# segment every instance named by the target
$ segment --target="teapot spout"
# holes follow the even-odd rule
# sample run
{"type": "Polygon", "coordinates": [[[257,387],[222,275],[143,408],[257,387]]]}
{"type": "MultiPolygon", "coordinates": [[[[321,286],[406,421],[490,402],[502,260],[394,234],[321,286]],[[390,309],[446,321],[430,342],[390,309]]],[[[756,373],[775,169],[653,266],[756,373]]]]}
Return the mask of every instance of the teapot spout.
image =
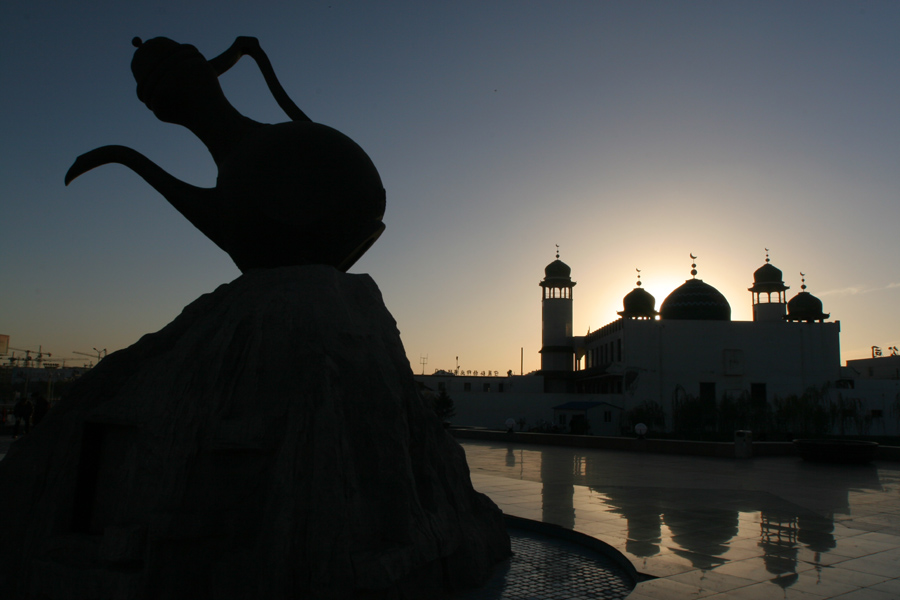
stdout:
{"type": "Polygon", "coordinates": [[[119,163],[133,170],[162,195],[184,216],[199,229],[208,235],[208,216],[215,193],[214,189],[202,188],[188,184],[174,177],[142,154],[128,147],[117,145],[110,145],[95,149],[79,156],[67,172],[65,178],[66,185],[82,174],[104,164],[119,163]]]}

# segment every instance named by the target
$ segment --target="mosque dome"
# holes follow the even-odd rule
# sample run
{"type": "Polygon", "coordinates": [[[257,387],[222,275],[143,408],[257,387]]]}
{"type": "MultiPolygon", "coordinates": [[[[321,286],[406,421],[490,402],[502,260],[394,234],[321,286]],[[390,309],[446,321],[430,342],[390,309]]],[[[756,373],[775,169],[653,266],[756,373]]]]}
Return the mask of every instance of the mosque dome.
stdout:
{"type": "Polygon", "coordinates": [[[731,308],[726,298],[715,288],[699,279],[690,279],[670,293],[663,302],[660,309],[660,315],[662,320],[718,320],[729,321],[731,317],[731,308]]]}
{"type": "Polygon", "coordinates": [[[641,287],[636,287],[623,298],[623,304],[624,310],[617,313],[621,316],[627,318],[653,318],[658,314],[655,310],[655,298],[649,293],[641,287]]]}
{"type": "Polygon", "coordinates": [[[570,278],[571,272],[571,268],[566,264],[557,258],[557,259],[545,267],[545,278],[550,279],[570,278]]]}
{"type": "Polygon", "coordinates": [[[820,299],[806,291],[805,277],[801,286],[802,291],[792,298],[787,304],[788,313],[783,319],[790,321],[803,321],[807,322],[822,321],[829,318],[830,314],[823,313],[823,305],[820,299]]]}
{"type": "Polygon", "coordinates": [[[767,250],[766,263],[755,271],[753,276],[754,280],[753,287],[749,288],[749,291],[757,293],[764,293],[781,292],[790,288],[784,285],[782,271],[770,263],[767,250]]]}
{"type": "Polygon", "coordinates": [[[546,289],[553,288],[570,288],[576,284],[571,279],[571,268],[559,259],[559,255],[557,252],[556,260],[545,267],[545,276],[544,280],[540,282],[540,286],[546,289]]]}
{"type": "Polygon", "coordinates": [[[769,285],[773,284],[778,285],[783,285],[783,275],[782,271],[770,263],[766,263],[754,272],[754,286],[765,285],[769,285]]]}
{"type": "Polygon", "coordinates": [[[640,269],[636,269],[638,277],[636,287],[623,298],[623,311],[616,313],[622,317],[629,319],[654,319],[658,314],[655,309],[655,298],[649,293],[641,287],[642,283],[640,277],[640,269]]]}
{"type": "Polygon", "coordinates": [[[809,322],[824,320],[831,315],[823,313],[823,304],[818,298],[806,291],[799,293],[788,302],[788,314],[785,319],[791,321],[805,321],[809,322]]]}

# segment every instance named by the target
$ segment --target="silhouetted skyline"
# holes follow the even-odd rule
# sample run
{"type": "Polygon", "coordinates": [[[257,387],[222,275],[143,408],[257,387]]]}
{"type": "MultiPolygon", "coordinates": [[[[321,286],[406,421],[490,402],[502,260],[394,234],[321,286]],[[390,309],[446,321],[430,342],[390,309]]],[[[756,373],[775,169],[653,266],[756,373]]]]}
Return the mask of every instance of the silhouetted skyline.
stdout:
{"type": "MultiPolygon", "coordinates": [[[[769,256],[785,277],[788,299],[800,291],[800,271],[833,320],[842,321],[842,359],[868,357],[870,347],[899,345],[900,276],[894,260],[900,190],[900,114],[895,110],[900,83],[900,6],[891,2],[498,3],[466,2],[443,6],[406,2],[382,5],[360,2],[246,5],[235,3],[68,4],[40,1],[0,6],[0,41],[3,129],[0,236],[4,243],[0,330],[14,347],[46,350],[63,357],[95,347],[115,351],[168,324],[187,303],[240,275],[234,264],[139,177],[116,165],[86,174],[66,189],[62,177],[77,156],[102,144],[124,144],[140,151],[180,179],[205,187],[215,182],[215,166],[201,142],[183,127],[159,123],[137,98],[130,70],[133,37],[171,36],[213,58],[241,35],[258,36],[286,91],[312,120],[335,128],[357,141],[371,157],[387,190],[386,232],[350,272],[372,274],[395,318],[414,371],[453,368],[518,372],[521,347],[526,372],[539,367],[541,278],[557,247],[575,279],[575,335],[613,321],[640,268],[643,285],[659,302],[690,275],[690,252],[697,256],[698,276],[726,295],[735,320],[750,320],[752,274],[769,256]]],[[[263,123],[286,121],[252,60],[245,58],[220,79],[226,95],[240,112],[263,123]]]]}

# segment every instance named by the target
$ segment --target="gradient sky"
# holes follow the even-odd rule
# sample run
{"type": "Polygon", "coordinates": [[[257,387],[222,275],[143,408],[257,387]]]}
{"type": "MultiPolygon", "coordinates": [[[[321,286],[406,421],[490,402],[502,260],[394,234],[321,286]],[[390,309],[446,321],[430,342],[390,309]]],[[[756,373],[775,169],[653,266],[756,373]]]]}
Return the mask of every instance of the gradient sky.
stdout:
{"type": "MultiPolygon", "coordinates": [[[[518,372],[521,347],[526,372],[540,367],[540,280],[558,245],[575,281],[575,334],[612,322],[640,267],[645,287],[659,302],[690,275],[690,252],[698,256],[699,277],[726,294],[736,320],[750,320],[752,272],[765,262],[765,247],[785,276],[789,297],[800,291],[800,270],[833,319],[842,321],[842,359],[869,357],[871,345],[900,345],[898,241],[900,172],[900,2],[727,2],[340,2],[80,2],[7,0],[0,5],[0,241],[0,330],[14,347],[49,351],[59,358],[95,348],[122,349],[173,320],[187,303],[240,275],[233,263],[137,175],[120,165],[101,166],[64,187],[63,176],[77,155],[107,143],[131,146],[190,184],[213,187],[216,169],[204,146],[183,127],[161,123],[138,101],[130,68],[132,37],[168,36],[214,57],[241,35],[258,36],[287,92],[307,115],[352,137],[368,152],[387,189],[386,232],[350,272],[371,274],[396,320],[414,371],[454,368],[518,372]]],[[[228,97],[243,114],[263,122],[286,121],[250,58],[219,78],[228,97]]]]}

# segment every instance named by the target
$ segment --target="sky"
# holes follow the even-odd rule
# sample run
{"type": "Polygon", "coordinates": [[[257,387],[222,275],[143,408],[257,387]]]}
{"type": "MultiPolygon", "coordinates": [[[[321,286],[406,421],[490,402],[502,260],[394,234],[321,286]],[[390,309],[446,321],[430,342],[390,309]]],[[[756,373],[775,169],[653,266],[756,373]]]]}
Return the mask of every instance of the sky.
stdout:
{"type": "MultiPolygon", "coordinates": [[[[204,145],[184,127],[159,122],[137,98],[130,69],[132,38],[164,36],[196,46],[208,59],[221,53],[240,35],[257,36],[286,92],[311,119],[342,131],[365,149],[378,169],[387,193],[386,232],[350,272],[371,274],[395,319],[414,372],[450,369],[527,372],[540,368],[540,280],[558,248],[574,279],[574,334],[581,335],[613,321],[640,268],[643,285],[660,302],[690,275],[692,252],[701,278],[727,296],[734,320],[750,320],[752,274],[767,258],[784,272],[789,298],[800,291],[800,274],[842,330],[842,360],[871,356],[871,346],[900,346],[898,240],[900,183],[900,2],[716,1],[321,2],[155,2],[7,0],[0,5],[0,330],[15,348],[50,351],[56,359],[124,348],[171,322],[192,300],[241,275],[230,259],[138,176],[119,164],[100,167],[64,186],[64,174],[77,156],[99,146],[116,143],[134,148],[180,179],[205,188],[215,186],[216,168],[204,145]]],[[[246,57],[219,79],[227,97],[247,117],[271,123],[286,121],[252,59],[246,57]]]]}

